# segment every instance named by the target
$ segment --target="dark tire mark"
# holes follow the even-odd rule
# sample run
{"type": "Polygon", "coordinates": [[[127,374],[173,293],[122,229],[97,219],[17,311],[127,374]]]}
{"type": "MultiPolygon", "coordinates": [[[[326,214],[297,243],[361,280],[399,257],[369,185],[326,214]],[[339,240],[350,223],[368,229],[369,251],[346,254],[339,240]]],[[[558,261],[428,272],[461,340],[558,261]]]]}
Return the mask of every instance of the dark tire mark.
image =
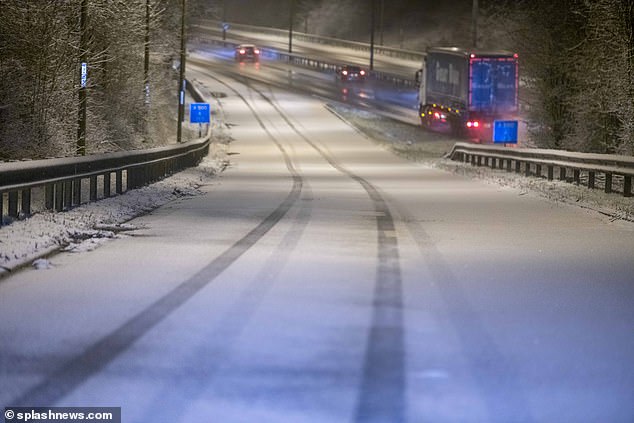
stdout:
{"type": "MultiPolygon", "coordinates": [[[[296,214],[292,219],[292,225],[270,256],[271,258],[251,281],[248,285],[242,288],[240,295],[223,316],[208,332],[214,339],[221,339],[222,343],[216,343],[213,348],[203,348],[191,354],[192,362],[203,357],[204,362],[200,367],[200,371],[204,371],[204,378],[190,379],[184,388],[187,389],[185,396],[194,401],[208,392],[208,388],[212,383],[218,371],[222,370],[224,363],[230,362],[232,346],[257,310],[258,306],[276,282],[279,275],[288,261],[291,253],[298,244],[306,227],[310,220],[312,212],[312,193],[309,185],[304,180],[300,205],[296,205],[294,210],[296,214]]],[[[174,404],[161,415],[167,421],[177,421],[184,413],[184,404],[174,404]]],[[[157,395],[154,405],[150,409],[162,408],[164,395],[157,395]]],[[[239,97],[241,95],[229,85],[224,84],[239,97]]],[[[208,74],[206,75],[222,83],[218,78],[208,74]]],[[[249,106],[245,99],[240,98],[249,106]]]]}
{"type": "MultiPolygon", "coordinates": [[[[233,347],[256,312],[263,299],[270,291],[277,281],[280,274],[290,257],[291,253],[299,242],[305,229],[311,218],[312,208],[310,204],[311,194],[307,191],[305,183],[300,206],[296,206],[289,214],[297,213],[292,219],[292,226],[271,254],[265,265],[249,283],[243,287],[239,296],[216,324],[206,330],[210,339],[221,340],[220,342],[214,342],[211,348],[206,344],[190,354],[191,360],[184,360],[196,364],[198,370],[204,377],[191,377],[187,379],[187,383],[181,385],[182,395],[189,399],[190,403],[203,399],[209,392],[216,376],[232,358],[233,347]]],[[[187,403],[175,402],[165,409],[164,399],[179,381],[176,377],[172,382],[165,383],[165,392],[156,395],[153,405],[147,407],[151,410],[162,409],[161,416],[164,421],[178,421],[186,412],[187,403]]]]}
{"type": "Polygon", "coordinates": [[[447,308],[447,314],[462,346],[462,350],[466,358],[488,412],[486,421],[503,423],[510,422],[519,422],[528,423],[536,421],[530,410],[530,404],[525,391],[520,382],[520,376],[513,360],[506,356],[499,350],[493,337],[487,330],[478,313],[474,310],[459,281],[451,270],[452,266],[446,260],[436,246],[434,241],[420,223],[401,205],[396,201],[390,201],[395,205],[397,213],[409,231],[432,275],[443,302],[447,308]]]}
{"type": "Polygon", "coordinates": [[[342,166],[331,154],[304,135],[274,101],[259,90],[254,89],[262,98],[273,106],[287,123],[300,137],[323,157],[332,167],[361,185],[372,201],[376,212],[377,237],[378,249],[372,320],[364,361],[361,387],[354,422],[383,422],[396,423],[405,421],[406,406],[405,397],[405,355],[402,301],[402,284],[399,257],[398,244],[393,217],[387,204],[377,189],[371,183],[342,166]]]}

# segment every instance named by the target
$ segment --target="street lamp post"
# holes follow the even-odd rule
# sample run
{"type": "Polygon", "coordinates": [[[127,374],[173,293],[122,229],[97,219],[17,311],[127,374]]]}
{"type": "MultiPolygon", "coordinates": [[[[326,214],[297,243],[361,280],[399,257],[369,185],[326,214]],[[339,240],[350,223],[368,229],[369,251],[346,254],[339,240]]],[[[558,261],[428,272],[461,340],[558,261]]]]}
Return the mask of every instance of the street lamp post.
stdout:
{"type": "Polygon", "coordinates": [[[293,28],[294,12],[294,8],[295,0],[290,0],[289,21],[289,33],[288,50],[289,54],[292,53],[292,40],[293,28]]]}
{"type": "Polygon", "coordinates": [[[477,41],[478,7],[478,0],[473,0],[472,7],[472,23],[471,28],[472,42],[472,46],[477,49],[477,41]]]}
{"type": "Polygon", "coordinates": [[[144,79],[145,101],[146,105],[149,105],[150,101],[150,93],[149,70],[149,57],[150,35],[150,0],[146,0],[145,10],[146,14],[145,26],[144,59],[144,79]]]}
{"type": "Polygon", "coordinates": [[[227,24],[226,11],[226,0],[223,0],[222,3],[222,40],[225,41],[226,39],[227,24]]]}
{"type": "Polygon", "coordinates": [[[385,0],[380,0],[380,15],[379,19],[380,35],[380,39],[379,43],[382,47],[384,44],[384,30],[385,0]]]}
{"type": "Polygon", "coordinates": [[[376,4],[376,0],[371,0],[371,14],[370,47],[370,60],[369,69],[372,70],[374,69],[374,48],[375,28],[375,24],[376,4]]]}
{"type": "Polygon", "coordinates": [[[178,118],[177,135],[177,142],[181,143],[182,135],[182,121],[184,120],[185,86],[186,83],[185,78],[186,52],[185,27],[186,5],[186,0],[181,0],[182,11],[181,22],[181,40],[180,63],[179,90],[178,118]]]}

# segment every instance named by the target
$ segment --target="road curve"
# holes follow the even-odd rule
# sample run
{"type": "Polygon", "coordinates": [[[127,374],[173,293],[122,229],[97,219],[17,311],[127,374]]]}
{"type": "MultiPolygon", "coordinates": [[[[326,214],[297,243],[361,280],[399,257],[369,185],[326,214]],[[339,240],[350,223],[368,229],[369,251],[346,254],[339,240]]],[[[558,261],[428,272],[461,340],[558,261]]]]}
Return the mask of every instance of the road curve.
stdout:
{"type": "Polygon", "coordinates": [[[57,255],[52,270],[20,272],[0,283],[0,400],[6,405],[121,406],[125,422],[221,421],[226,422],[472,422],[631,421],[634,415],[631,399],[634,384],[633,277],[634,228],[628,224],[602,220],[600,216],[404,161],[379,148],[328,111],[322,101],[246,79],[213,73],[199,64],[188,71],[210,91],[227,93],[222,103],[232,128],[232,165],[213,185],[201,187],[205,194],[173,203],[133,222],[147,228],[88,253],[57,255]]]}

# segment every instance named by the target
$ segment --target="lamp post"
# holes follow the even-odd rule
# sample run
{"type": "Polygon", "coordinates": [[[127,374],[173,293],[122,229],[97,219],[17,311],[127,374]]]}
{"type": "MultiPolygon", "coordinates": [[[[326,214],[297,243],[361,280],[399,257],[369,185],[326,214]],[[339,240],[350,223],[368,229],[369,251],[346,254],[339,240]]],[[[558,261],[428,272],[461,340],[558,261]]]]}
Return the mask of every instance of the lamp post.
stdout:
{"type": "Polygon", "coordinates": [[[472,19],[471,28],[472,42],[472,46],[477,49],[477,27],[478,21],[477,23],[478,17],[478,0],[473,0],[472,9],[472,19]]]}
{"type": "Polygon", "coordinates": [[[225,41],[226,39],[227,24],[226,11],[226,0],[223,0],[222,3],[222,40],[225,41]]]}
{"type": "Polygon", "coordinates": [[[146,12],[145,29],[144,52],[144,79],[145,101],[146,105],[150,105],[150,93],[149,70],[149,56],[150,34],[150,0],[146,0],[145,10],[146,12]]]}
{"type": "Polygon", "coordinates": [[[379,43],[382,47],[384,44],[384,30],[385,0],[380,0],[380,15],[379,19],[380,35],[380,39],[379,43]]]}
{"type": "Polygon", "coordinates": [[[374,69],[374,48],[375,28],[375,24],[376,4],[376,0],[371,0],[371,22],[370,27],[371,25],[370,32],[370,60],[369,69],[372,70],[374,69]]]}
{"type": "Polygon", "coordinates": [[[182,13],[181,20],[181,40],[180,63],[179,90],[178,118],[177,135],[177,142],[180,143],[182,136],[182,122],[184,118],[185,86],[186,83],[185,78],[186,52],[185,27],[186,5],[186,0],[181,0],[182,13]]]}
{"type": "Polygon", "coordinates": [[[289,33],[288,50],[289,54],[292,53],[292,36],[293,30],[294,10],[295,0],[290,0],[289,21],[289,33]]]}

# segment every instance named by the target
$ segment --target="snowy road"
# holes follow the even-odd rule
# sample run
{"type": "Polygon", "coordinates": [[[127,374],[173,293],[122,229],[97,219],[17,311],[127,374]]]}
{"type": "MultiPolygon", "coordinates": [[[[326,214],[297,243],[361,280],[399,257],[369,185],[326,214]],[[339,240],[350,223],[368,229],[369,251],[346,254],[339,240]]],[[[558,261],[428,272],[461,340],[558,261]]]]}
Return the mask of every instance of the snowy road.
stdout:
{"type": "Polygon", "coordinates": [[[224,109],[232,128],[231,167],[199,196],[181,199],[132,222],[146,228],[87,253],[56,255],[51,270],[24,270],[0,282],[0,405],[121,406],[124,422],[631,422],[634,418],[634,225],[607,221],[600,216],[397,159],[375,145],[329,112],[319,100],[221,76],[216,79],[201,66],[190,71],[211,92],[225,92],[224,109]]]}
{"type": "MultiPolygon", "coordinates": [[[[294,54],[315,59],[342,64],[355,64],[365,68],[369,67],[370,57],[369,48],[366,44],[366,49],[334,46],[326,43],[310,42],[295,38],[292,44],[294,54]]],[[[374,70],[382,72],[397,75],[407,79],[413,79],[416,71],[421,68],[422,58],[416,59],[408,59],[382,54],[379,49],[374,56],[374,70]]],[[[282,52],[288,51],[288,35],[267,34],[251,31],[244,28],[240,30],[236,29],[229,30],[227,41],[235,43],[254,43],[259,46],[277,49],[282,52]]],[[[220,39],[221,31],[210,22],[200,21],[198,25],[193,25],[193,34],[202,38],[211,38],[220,39]]]]}
{"type": "Polygon", "coordinates": [[[290,65],[273,57],[267,56],[262,57],[259,63],[236,63],[233,49],[201,44],[190,45],[189,60],[190,64],[212,68],[217,72],[233,75],[239,75],[248,79],[279,87],[287,87],[293,90],[298,90],[324,98],[351,105],[357,108],[368,109],[397,120],[414,125],[418,125],[420,121],[418,110],[417,89],[413,87],[398,87],[393,84],[372,79],[346,82],[340,80],[334,72],[326,72],[315,69],[290,65]]]}

